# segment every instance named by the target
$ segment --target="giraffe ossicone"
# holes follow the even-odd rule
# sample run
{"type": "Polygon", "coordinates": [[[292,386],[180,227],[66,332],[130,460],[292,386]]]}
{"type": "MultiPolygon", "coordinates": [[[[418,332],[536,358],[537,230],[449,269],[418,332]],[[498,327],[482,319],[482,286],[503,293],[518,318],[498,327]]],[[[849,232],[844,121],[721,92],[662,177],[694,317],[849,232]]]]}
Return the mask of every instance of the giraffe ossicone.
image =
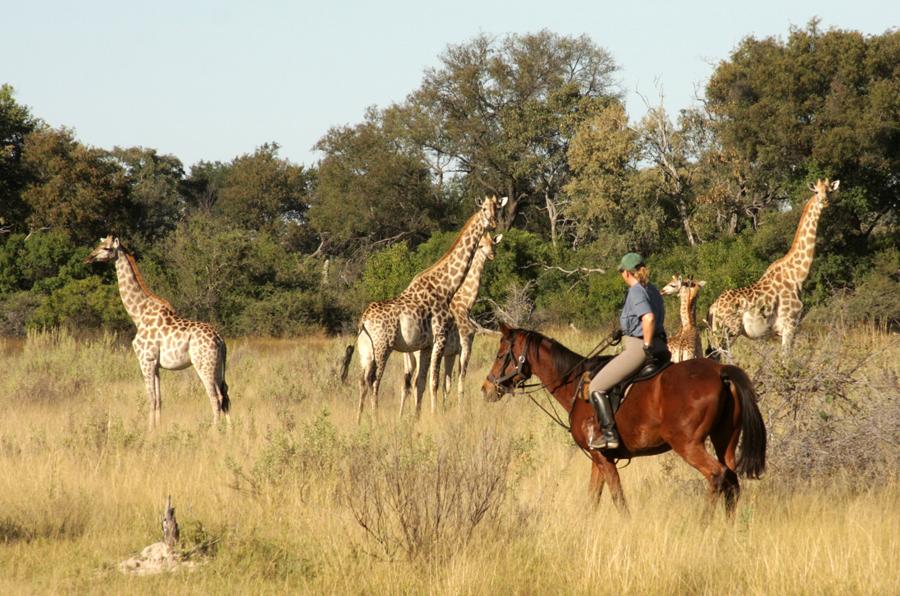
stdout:
{"type": "Polygon", "coordinates": [[[127,312],[138,330],[132,342],[143,375],[149,404],[148,423],[151,430],[159,425],[161,404],[159,369],[180,370],[193,365],[206,391],[212,407],[214,424],[223,413],[229,423],[230,400],[225,380],[226,346],[218,332],[209,324],[179,317],[169,303],[149,290],[138,268],[134,257],[125,250],[118,238],[111,235],[101,239],[98,245],[85,260],[86,263],[99,262],[115,262],[120,296],[127,312]]]}

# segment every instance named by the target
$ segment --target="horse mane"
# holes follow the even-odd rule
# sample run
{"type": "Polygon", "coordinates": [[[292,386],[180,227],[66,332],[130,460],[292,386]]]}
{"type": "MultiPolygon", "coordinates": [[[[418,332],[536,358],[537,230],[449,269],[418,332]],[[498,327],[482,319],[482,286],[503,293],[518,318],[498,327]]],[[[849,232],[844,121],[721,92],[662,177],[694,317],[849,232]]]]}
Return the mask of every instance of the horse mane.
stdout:
{"type": "Polygon", "coordinates": [[[546,341],[549,345],[548,349],[552,367],[562,375],[566,375],[561,381],[566,382],[581,375],[584,371],[593,371],[598,369],[613,357],[608,355],[598,355],[587,359],[583,356],[571,350],[558,341],[533,330],[519,329],[514,331],[524,337],[524,351],[529,359],[537,362],[540,358],[540,345],[546,341]]]}

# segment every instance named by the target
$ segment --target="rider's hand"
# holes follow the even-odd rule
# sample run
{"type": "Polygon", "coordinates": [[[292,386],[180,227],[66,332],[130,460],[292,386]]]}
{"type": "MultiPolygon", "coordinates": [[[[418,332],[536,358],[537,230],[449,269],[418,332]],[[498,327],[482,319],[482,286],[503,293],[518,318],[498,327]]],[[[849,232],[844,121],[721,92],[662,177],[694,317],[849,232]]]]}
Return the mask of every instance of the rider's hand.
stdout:
{"type": "Polygon", "coordinates": [[[623,338],[623,333],[621,329],[617,329],[612,332],[612,333],[611,337],[612,341],[616,341],[621,340],[622,336],[623,338]]]}

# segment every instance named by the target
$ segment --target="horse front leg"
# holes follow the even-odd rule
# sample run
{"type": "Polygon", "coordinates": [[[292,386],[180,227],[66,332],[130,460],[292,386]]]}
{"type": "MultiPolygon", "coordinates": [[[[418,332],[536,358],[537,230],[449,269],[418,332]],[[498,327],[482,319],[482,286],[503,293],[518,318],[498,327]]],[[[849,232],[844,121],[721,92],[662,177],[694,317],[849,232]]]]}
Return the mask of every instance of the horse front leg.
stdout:
{"type": "Polygon", "coordinates": [[[610,458],[597,454],[594,459],[596,468],[598,467],[604,482],[609,485],[613,501],[619,512],[627,517],[630,513],[622,489],[619,474],[615,462],[610,458]]]}
{"type": "Polygon", "coordinates": [[[595,508],[599,506],[600,500],[602,496],[603,489],[606,481],[605,476],[600,466],[594,461],[592,465],[589,493],[593,500],[593,504],[595,508]]]}

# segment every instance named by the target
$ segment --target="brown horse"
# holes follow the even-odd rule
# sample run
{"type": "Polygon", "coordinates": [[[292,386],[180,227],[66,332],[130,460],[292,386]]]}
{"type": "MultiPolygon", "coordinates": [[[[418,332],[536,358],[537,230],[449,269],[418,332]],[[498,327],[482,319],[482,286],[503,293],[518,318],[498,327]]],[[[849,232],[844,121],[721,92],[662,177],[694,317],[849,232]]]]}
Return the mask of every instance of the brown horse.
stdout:
{"type": "Polygon", "coordinates": [[[501,326],[502,335],[496,359],[482,388],[486,400],[497,401],[504,393],[512,393],[534,374],[568,413],[570,430],[574,440],[592,459],[591,489],[598,503],[605,483],[610,485],[614,502],[621,511],[627,512],[616,464],[617,459],[659,454],[672,449],[704,475],[709,485],[708,514],[720,495],[724,495],[727,515],[733,516],[740,490],[738,474],[757,479],[765,469],[766,429],[756,402],[757,397],[747,374],[738,367],[700,358],[673,364],[654,377],[633,385],[614,417],[623,444],[616,450],[597,452],[589,449],[587,437],[596,423],[591,404],[575,396],[581,374],[604,366],[611,356],[598,356],[586,360],[554,340],[536,332],[501,326]],[[711,440],[718,458],[713,458],[704,447],[707,436],[711,440]],[[740,457],[736,455],[739,438],[743,434],[740,457]]]}

